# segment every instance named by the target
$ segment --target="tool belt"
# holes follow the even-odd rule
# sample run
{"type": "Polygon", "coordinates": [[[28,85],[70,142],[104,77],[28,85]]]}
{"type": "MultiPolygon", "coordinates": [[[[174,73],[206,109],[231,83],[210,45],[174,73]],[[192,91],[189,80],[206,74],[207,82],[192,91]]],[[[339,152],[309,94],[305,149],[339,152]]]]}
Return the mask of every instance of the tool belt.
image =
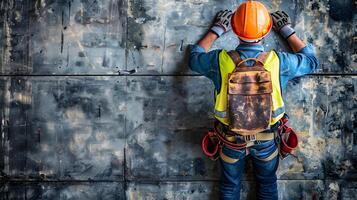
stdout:
{"type": "Polygon", "coordinates": [[[266,141],[274,139],[277,139],[279,146],[279,153],[283,159],[288,155],[290,155],[292,150],[294,150],[298,145],[298,139],[296,134],[291,127],[290,129],[286,124],[289,118],[285,117],[279,121],[278,134],[271,132],[260,132],[255,134],[247,135],[239,135],[236,133],[229,130],[229,128],[218,121],[215,121],[214,126],[214,130],[207,133],[204,137],[201,144],[204,154],[213,160],[217,160],[221,153],[221,147],[224,145],[234,150],[239,150],[244,149],[248,147],[253,146],[255,141],[266,141]],[[237,143],[237,140],[242,141],[242,143],[237,143]]]}
{"type": "Polygon", "coordinates": [[[275,138],[275,134],[272,132],[262,132],[254,134],[248,135],[239,135],[236,133],[229,130],[229,128],[218,121],[215,121],[214,126],[214,130],[207,133],[204,137],[201,144],[203,152],[211,159],[216,160],[219,158],[219,154],[220,148],[224,145],[231,149],[238,150],[244,149],[248,147],[253,146],[255,141],[266,141],[271,140],[275,138]],[[242,143],[237,143],[237,140],[242,141],[242,143]]]}

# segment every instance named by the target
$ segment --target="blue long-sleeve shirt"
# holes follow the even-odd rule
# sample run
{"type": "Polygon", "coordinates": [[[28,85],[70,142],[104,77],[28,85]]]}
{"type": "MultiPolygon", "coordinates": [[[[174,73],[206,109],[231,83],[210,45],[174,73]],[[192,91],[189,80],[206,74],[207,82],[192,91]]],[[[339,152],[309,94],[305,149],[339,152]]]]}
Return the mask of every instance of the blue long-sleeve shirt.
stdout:
{"type": "MultiPolygon", "coordinates": [[[[282,90],[283,95],[288,81],[296,77],[302,76],[311,72],[318,67],[319,63],[314,51],[313,45],[309,44],[297,53],[277,52],[280,62],[280,82],[282,90]]],[[[219,54],[221,51],[220,49],[211,51],[206,53],[204,49],[198,45],[190,45],[190,60],[189,65],[192,70],[197,72],[211,79],[213,82],[217,91],[219,91],[221,86],[221,79],[219,67],[219,54]]],[[[260,53],[264,51],[264,47],[260,44],[241,44],[237,46],[236,50],[240,55],[242,59],[251,58],[257,58],[260,53]]],[[[254,62],[247,62],[248,65],[252,65],[254,62]]]]}

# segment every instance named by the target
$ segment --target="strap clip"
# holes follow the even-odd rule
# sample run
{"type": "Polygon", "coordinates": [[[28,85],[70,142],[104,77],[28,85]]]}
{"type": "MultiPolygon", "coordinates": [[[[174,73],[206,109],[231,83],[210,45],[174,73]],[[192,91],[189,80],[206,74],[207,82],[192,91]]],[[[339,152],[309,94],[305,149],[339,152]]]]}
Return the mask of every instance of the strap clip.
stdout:
{"type": "Polygon", "coordinates": [[[245,141],[248,142],[246,141],[252,142],[256,141],[256,135],[245,135],[244,138],[245,141]]]}

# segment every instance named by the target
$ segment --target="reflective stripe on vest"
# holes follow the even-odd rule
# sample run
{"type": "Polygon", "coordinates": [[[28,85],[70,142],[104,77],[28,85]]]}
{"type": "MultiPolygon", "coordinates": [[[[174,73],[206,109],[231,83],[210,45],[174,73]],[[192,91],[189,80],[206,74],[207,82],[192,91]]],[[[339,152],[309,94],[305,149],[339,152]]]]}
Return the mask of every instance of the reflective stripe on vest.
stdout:
{"type": "MultiPolygon", "coordinates": [[[[224,124],[229,125],[229,121],[227,113],[228,95],[228,74],[233,72],[235,68],[235,64],[226,51],[222,50],[219,55],[219,65],[221,77],[221,88],[219,92],[215,91],[215,116],[218,120],[224,124]]],[[[272,97],[272,115],[270,124],[273,125],[283,117],[285,110],[283,99],[281,94],[280,79],[280,63],[279,58],[275,52],[276,51],[271,51],[268,55],[264,63],[264,68],[271,73],[272,84],[273,88],[272,97]]]]}

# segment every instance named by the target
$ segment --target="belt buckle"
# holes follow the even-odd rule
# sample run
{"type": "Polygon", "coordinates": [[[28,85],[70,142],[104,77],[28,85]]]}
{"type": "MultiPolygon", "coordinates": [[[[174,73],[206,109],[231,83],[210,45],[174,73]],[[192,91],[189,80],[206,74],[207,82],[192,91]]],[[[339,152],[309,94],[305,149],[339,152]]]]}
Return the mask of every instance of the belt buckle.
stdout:
{"type": "Polygon", "coordinates": [[[245,134],[244,139],[247,143],[248,140],[248,142],[252,142],[256,141],[256,135],[246,135],[245,134]]]}

